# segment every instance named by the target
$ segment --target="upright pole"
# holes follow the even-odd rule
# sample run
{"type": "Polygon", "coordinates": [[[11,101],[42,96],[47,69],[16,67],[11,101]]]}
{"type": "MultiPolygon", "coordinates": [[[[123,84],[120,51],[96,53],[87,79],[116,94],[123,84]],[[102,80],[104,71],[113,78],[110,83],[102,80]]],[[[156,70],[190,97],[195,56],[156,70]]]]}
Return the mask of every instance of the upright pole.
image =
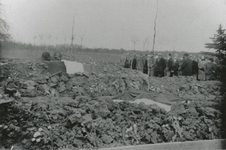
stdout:
{"type": "Polygon", "coordinates": [[[135,46],[136,42],[134,42],[134,53],[135,51],[135,46]]]}
{"type": "Polygon", "coordinates": [[[84,37],[81,37],[81,50],[83,47],[82,48],[83,44],[82,46],[83,38],[84,37]]]}
{"type": "Polygon", "coordinates": [[[156,31],[156,23],[158,12],[158,0],[157,1],[157,7],[156,14],[154,22],[154,31],[153,44],[152,51],[154,52],[155,43],[156,31]]]}
{"type": "Polygon", "coordinates": [[[143,51],[145,51],[145,47],[146,41],[144,41],[143,44],[143,51]]]}
{"type": "Polygon", "coordinates": [[[64,39],[64,45],[66,46],[67,35],[64,39]]]}
{"type": "Polygon", "coordinates": [[[74,37],[74,16],[73,18],[73,22],[72,31],[71,44],[70,49],[72,55],[72,50],[74,37]]]}
{"type": "Polygon", "coordinates": [[[41,40],[41,45],[42,47],[42,43],[43,35],[39,35],[39,37],[41,40]]]}
{"type": "Polygon", "coordinates": [[[38,36],[34,36],[34,44],[35,46],[35,41],[37,37],[38,36]]]}
{"type": "Polygon", "coordinates": [[[58,36],[56,36],[56,46],[57,48],[58,40],[58,36]]]}
{"type": "Polygon", "coordinates": [[[51,35],[48,36],[49,41],[49,45],[50,47],[50,43],[51,35]]]}
{"type": "Polygon", "coordinates": [[[147,43],[147,51],[149,51],[149,40],[147,43]]]}

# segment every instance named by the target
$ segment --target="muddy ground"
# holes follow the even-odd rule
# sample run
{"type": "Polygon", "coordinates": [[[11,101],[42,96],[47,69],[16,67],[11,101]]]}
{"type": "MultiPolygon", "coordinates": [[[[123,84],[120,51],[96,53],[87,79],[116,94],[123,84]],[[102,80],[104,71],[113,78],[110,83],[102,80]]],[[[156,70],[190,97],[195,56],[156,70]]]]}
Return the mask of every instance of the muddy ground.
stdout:
{"type": "Polygon", "coordinates": [[[0,147],[7,148],[18,147],[22,149],[76,149],[85,148],[90,149],[122,146],[129,145],[149,144],[182,141],[190,141],[214,139],[220,139],[225,138],[225,112],[224,108],[225,104],[225,85],[218,81],[197,81],[192,77],[179,77],[150,78],[136,71],[125,69],[116,64],[112,64],[98,63],[98,73],[80,73],[72,75],[61,73],[53,75],[48,74],[46,66],[39,60],[26,62],[21,60],[5,60],[3,69],[0,94],[2,100],[14,100],[9,103],[0,104],[1,109],[0,136],[0,147]],[[123,92],[129,89],[147,91],[152,91],[171,94],[181,98],[181,102],[175,103],[171,106],[171,111],[167,112],[156,105],[146,105],[143,103],[138,104],[126,102],[120,103],[116,103],[108,98],[123,92]],[[9,93],[16,90],[16,94],[9,93]]]}

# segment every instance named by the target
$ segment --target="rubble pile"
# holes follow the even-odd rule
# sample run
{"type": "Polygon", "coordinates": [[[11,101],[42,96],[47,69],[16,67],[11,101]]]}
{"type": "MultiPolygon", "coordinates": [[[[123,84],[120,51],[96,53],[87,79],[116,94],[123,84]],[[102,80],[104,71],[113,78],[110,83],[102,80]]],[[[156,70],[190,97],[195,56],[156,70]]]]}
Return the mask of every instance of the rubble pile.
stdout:
{"type": "Polygon", "coordinates": [[[98,64],[100,72],[98,73],[90,73],[86,72],[73,75],[69,75],[61,73],[53,75],[49,75],[46,67],[44,63],[39,60],[35,62],[17,63],[10,63],[8,72],[8,76],[12,78],[8,80],[5,86],[21,92],[22,97],[30,97],[51,95],[68,96],[75,96],[79,95],[84,96],[91,96],[91,94],[95,94],[97,96],[113,96],[126,90],[132,89],[146,91],[150,90],[151,91],[161,92],[178,96],[184,99],[193,100],[207,100],[205,99],[214,100],[218,96],[225,93],[220,93],[220,88],[222,87],[222,83],[218,81],[198,81],[193,77],[177,77],[171,78],[167,77],[159,78],[149,78],[145,75],[137,71],[126,69],[119,67],[115,64],[111,64],[101,63],[98,64]]]}
{"type": "Polygon", "coordinates": [[[225,138],[226,126],[222,113],[225,108],[222,108],[224,101],[223,97],[225,93],[221,91],[224,86],[221,82],[215,81],[198,81],[193,77],[179,77],[149,78],[140,72],[119,67],[115,64],[100,64],[99,73],[78,73],[71,75],[63,73],[59,73],[52,75],[48,74],[46,67],[41,61],[21,63],[14,63],[14,65],[9,65],[5,72],[7,79],[3,80],[0,85],[0,96],[6,99],[9,97],[18,97],[14,95],[19,93],[18,99],[6,104],[0,104],[0,145],[9,148],[14,145],[18,146],[22,149],[60,149],[64,148],[71,149],[79,149],[83,148],[87,149],[133,145],[160,143],[180,141],[189,141],[225,138]],[[114,96],[125,91],[131,89],[136,90],[161,92],[178,96],[186,101],[179,103],[174,103],[171,108],[171,111],[167,112],[156,105],[149,105],[124,102],[120,103],[116,103],[106,98],[108,96],[114,96]]]}
{"type": "Polygon", "coordinates": [[[217,97],[222,95],[225,94],[221,92],[221,87],[222,89],[223,85],[221,82],[217,81],[197,81],[195,77],[176,77],[174,78],[164,77],[162,78],[149,78],[150,90],[153,91],[161,92],[178,96],[184,99],[191,100],[196,100],[194,101],[201,100],[213,100],[217,97]]]}
{"type": "Polygon", "coordinates": [[[6,65],[2,65],[0,70],[2,70],[2,76],[9,77],[9,76],[14,78],[27,79],[31,79],[40,75],[48,75],[47,65],[40,60],[29,61],[23,60],[17,60],[19,59],[12,60],[8,59],[10,60],[3,60],[3,63],[6,65]]]}
{"type": "Polygon", "coordinates": [[[46,96],[48,95],[53,97],[58,96],[66,96],[75,97],[79,95],[82,96],[91,96],[93,93],[97,96],[113,96],[121,92],[123,92],[127,89],[148,90],[147,80],[142,74],[136,71],[127,70],[120,68],[116,68],[116,65],[111,65],[111,68],[108,64],[108,70],[100,65],[100,68],[102,68],[102,72],[98,73],[90,73],[86,72],[69,75],[65,73],[61,73],[50,75],[47,71],[47,66],[40,61],[36,62],[27,62],[23,65],[19,63],[10,63],[7,75],[8,79],[3,84],[5,88],[10,91],[19,91],[22,97],[27,97],[46,96]]]}
{"type": "Polygon", "coordinates": [[[16,78],[8,78],[5,82],[5,89],[13,91],[19,91],[22,97],[26,97],[47,96],[55,97],[59,96],[64,97],[70,96],[68,97],[85,96],[91,96],[93,93],[97,96],[113,96],[117,94],[126,90],[126,88],[130,89],[131,88],[139,90],[147,88],[147,84],[148,83],[144,84],[145,80],[141,77],[137,75],[138,76],[132,76],[124,77],[116,76],[109,74],[88,74],[80,73],[72,75],[69,75],[61,73],[53,76],[47,76],[41,75],[32,79],[28,80],[16,78]]]}
{"type": "Polygon", "coordinates": [[[8,105],[7,112],[0,127],[1,132],[0,137],[2,143],[5,147],[9,147],[15,144],[21,143],[21,148],[30,150],[39,148],[43,149],[82,148],[91,148],[114,147],[119,146],[171,142],[178,141],[188,141],[214,139],[221,139],[225,134],[225,128],[223,128],[222,117],[221,112],[210,105],[199,102],[183,103],[173,105],[171,111],[167,113],[164,109],[160,108],[155,105],[148,106],[143,103],[137,104],[133,104],[126,102],[120,103],[116,103],[106,100],[95,99],[85,96],[78,96],[75,100],[68,98],[57,98],[51,99],[46,97],[38,98],[27,98],[12,103],[12,105],[8,105]]]}

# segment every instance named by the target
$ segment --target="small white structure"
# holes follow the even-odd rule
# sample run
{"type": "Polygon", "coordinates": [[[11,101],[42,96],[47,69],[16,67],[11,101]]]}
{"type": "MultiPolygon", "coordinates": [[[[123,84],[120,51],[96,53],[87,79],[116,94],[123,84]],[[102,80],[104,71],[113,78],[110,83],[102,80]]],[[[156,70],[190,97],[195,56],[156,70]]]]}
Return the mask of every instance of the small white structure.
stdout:
{"type": "Polygon", "coordinates": [[[84,72],[84,68],[82,63],[74,62],[75,61],[62,60],[64,63],[66,67],[66,70],[67,74],[74,74],[80,72],[84,72]]]}

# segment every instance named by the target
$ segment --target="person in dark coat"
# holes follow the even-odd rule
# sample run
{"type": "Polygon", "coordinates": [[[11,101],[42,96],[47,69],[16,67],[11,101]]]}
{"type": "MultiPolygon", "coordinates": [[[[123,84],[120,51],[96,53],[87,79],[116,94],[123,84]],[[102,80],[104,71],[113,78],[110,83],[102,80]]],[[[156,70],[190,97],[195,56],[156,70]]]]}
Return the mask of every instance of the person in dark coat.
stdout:
{"type": "Polygon", "coordinates": [[[213,65],[212,78],[211,76],[212,80],[216,80],[217,78],[217,65],[216,58],[214,58],[213,61],[213,65]]]}
{"type": "Polygon", "coordinates": [[[191,58],[193,59],[192,62],[192,75],[196,77],[197,77],[198,71],[198,62],[195,57],[191,58]]]}
{"type": "Polygon", "coordinates": [[[217,70],[218,74],[217,72],[218,76],[218,80],[221,81],[225,81],[226,80],[225,77],[226,79],[225,73],[226,75],[226,66],[225,68],[226,61],[223,59],[219,59],[219,62],[217,66],[217,70]]]}
{"type": "Polygon", "coordinates": [[[166,67],[166,63],[164,58],[163,58],[161,53],[159,53],[155,63],[154,76],[157,77],[163,77],[164,75],[164,71],[166,67]]]}
{"type": "Polygon", "coordinates": [[[182,71],[182,76],[191,76],[192,74],[192,60],[190,59],[188,54],[186,52],[183,56],[184,58],[183,62],[181,66],[182,67],[178,69],[182,71]]]}
{"type": "Polygon", "coordinates": [[[135,53],[134,56],[132,59],[131,64],[131,68],[134,70],[138,69],[136,68],[137,64],[137,57],[135,53]]]}
{"type": "Polygon", "coordinates": [[[177,58],[174,58],[172,64],[172,66],[170,72],[170,77],[177,76],[178,76],[179,60],[178,62],[177,58]]]}
{"type": "Polygon", "coordinates": [[[143,68],[143,72],[144,74],[148,74],[148,67],[147,54],[144,55],[142,61],[143,59],[143,66],[144,64],[143,68]]]}
{"type": "Polygon", "coordinates": [[[49,61],[51,61],[51,57],[49,52],[43,52],[42,55],[42,60],[49,61]]]}

